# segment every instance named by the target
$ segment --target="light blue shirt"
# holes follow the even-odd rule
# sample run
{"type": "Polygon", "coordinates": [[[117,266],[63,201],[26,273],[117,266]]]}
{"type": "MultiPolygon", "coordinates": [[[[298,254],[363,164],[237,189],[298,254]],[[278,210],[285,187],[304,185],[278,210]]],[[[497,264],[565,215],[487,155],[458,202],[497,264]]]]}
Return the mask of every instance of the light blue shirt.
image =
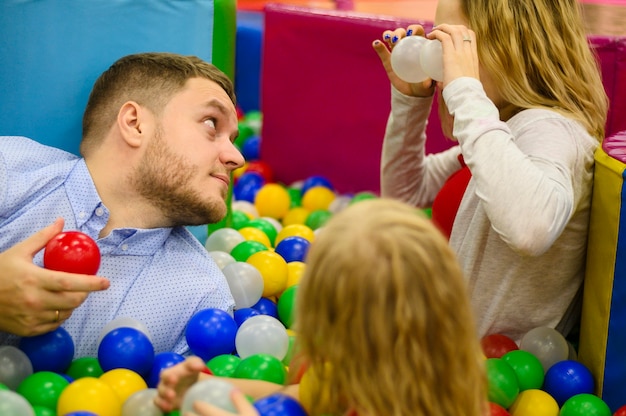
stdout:
{"type": "MultiPolygon", "coordinates": [[[[45,146],[23,137],[0,137],[0,253],[61,217],[65,218],[65,230],[79,230],[89,235],[97,241],[102,257],[100,269],[97,274],[109,278],[112,284],[108,290],[92,293],[62,326],[70,333],[75,345],[75,358],[86,356],[97,357],[98,342],[102,328],[117,317],[130,317],[142,322],[149,330],[156,353],[168,351],[189,355],[190,351],[185,339],[185,326],[195,313],[205,308],[220,308],[232,314],[234,302],[226,280],[220,269],[198,240],[184,227],[149,229],[126,228],[113,230],[107,237],[98,239],[99,233],[108,221],[109,211],[100,198],[83,159],[61,150],[45,146]]],[[[15,344],[20,340],[15,336],[0,332],[0,345],[15,344]]],[[[35,264],[42,266],[43,250],[34,257],[35,264]]],[[[111,161],[111,169],[115,169],[115,161],[111,161]]]]}

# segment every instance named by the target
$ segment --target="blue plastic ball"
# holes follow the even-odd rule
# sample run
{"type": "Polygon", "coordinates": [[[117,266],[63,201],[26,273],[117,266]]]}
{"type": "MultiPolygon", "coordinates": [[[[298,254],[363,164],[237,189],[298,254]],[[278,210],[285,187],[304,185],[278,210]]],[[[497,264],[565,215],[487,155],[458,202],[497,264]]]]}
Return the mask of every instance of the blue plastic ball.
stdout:
{"type": "Polygon", "coordinates": [[[317,175],[311,176],[304,180],[300,192],[302,196],[311,188],[317,186],[323,186],[329,189],[334,191],[334,188],[331,182],[326,178],[322,176],[317,175]]]}
{"type": "Polygon", "coordinates": [[[98,360],[103,371],[106,372],[113,369],[120,368],[130,369],[145,378],[152,369],[155,355],[154,347],[146,334],[136,328],[124,327],[119,327],[105,334],[100,343],[98,349],[98,360]]]}
{"type": "Polygon", "coordinates": [[[304,238],[299,236],[291,236],[283,239],[276,245],[275,252],[281,256],[287,263],[295,261],[304,262],[307,253],[311,242],[304,238]]]}
{"type": "Polygon", "coordinates": [[[268,315],[278,319],[278,311],[277,304],[272,300],[267,298],[261,297],[256,304],[251,307],[256,310],[261,314],[268,315]]]}
{"type": "Polygon", "coordinates": [[[576,395],[585,393],[593,395],[595,386],[593,376],[590,370],[581,363],[574,360],[563,360],[552,365],[545,374],[543,389],[555,399],[560,407],[570,398],[576,395]]]}
{"type": "Polygon", "coordinates": [[[254,161],[260,159],[260,149],[261,139],[259,135],[255,135],[250,137],[244,142],[242,146],[241,151],[246,161],[254,161]]]}
{"type": "Polygon", "coordinates": [[[59,373],[65,372],[69,367],[73,359],[75,350],[74,342],[68,332],[63,327],[60,327],[50,332],[36,336],[21,338],[19,347],[28,357],[32,364],[33,372],[48,371],[59,373]]]}
{"type": "Polygon", "coordinates": [[[307,416],[307,413],[299,402],[293,398],[284,394],[276,393],[260,399],[254,402],[254,406],[261,416],[307,416]]]}
{"type": "Polygon", "coordinates": [[[244,308],[238,309],[234,311],[234,318],[239,328],[244,321],[253,316],[262,314],[257,310],[250,307],[248,308],[244,308]]]}
{"type": "Polygon", "coordinates": [[[187,342],[192,352],[201,358],[206,362],[218,355],[232,353],[235,349],[235,338],[238,327],[234,319],[226,312],[219,309],[210,308],[198,312],[189,320],[185,332],[187,342]]]}
{"type": "Polygon", "coordinates": [[[233,194],[236,200],[243,201],[247,201],[253,203],[258,192],[263,186],[265,184],[265,180],[262,175],[256,172],[244,172],[238,179],[233,188],[233,194]]]}
{"type": "Polygon", "coordinates": [[[182,355],[174,352],[162,352],[155,355],[152,367],[146,379],[147,384],[149,388],[156,388],[160,379],[160,375],[161,371],[172,366],[181,362],[185,359],[182,355]]]}

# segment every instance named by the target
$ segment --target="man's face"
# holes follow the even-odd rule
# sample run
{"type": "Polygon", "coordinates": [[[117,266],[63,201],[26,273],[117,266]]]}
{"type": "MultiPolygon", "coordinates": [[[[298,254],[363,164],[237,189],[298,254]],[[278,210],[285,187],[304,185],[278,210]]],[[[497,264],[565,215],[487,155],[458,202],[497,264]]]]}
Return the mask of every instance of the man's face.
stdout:
{"type": "Polygon", "coordinates": [[[238,132],[238,122],[235,107],[224,90],[216,83],[204,78],[191,78],[182,90],[174,95],[163,111],[154,135],[148,144],[140,164],[131,179],[139,193],[157,206],[173,225],[196,225],[219,222],[226,214],[227,210],[225,201],[230,181],[230,173],[244,164],[244,158],[233,144],[238,132]]]}

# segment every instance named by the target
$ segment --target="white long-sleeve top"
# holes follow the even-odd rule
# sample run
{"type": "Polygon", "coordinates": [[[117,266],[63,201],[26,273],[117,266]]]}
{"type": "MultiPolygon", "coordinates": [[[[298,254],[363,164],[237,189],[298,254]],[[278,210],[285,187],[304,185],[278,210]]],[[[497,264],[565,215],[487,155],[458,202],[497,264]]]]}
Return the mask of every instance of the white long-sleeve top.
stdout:
{"type": "Polygon", "coordinates": [[[593,174],[594,151],[599,143],[578,122],[549,109],[532,109],[521,111],[506,122],[500,121],[498,110],[486,95],[480,82],[472,78],[458,78],[444,89],[443,96],[449,111],[454,116],[453,133],[459,144],[439,154],[425,154],[425,129],[433,99],[406,96],[392,88],[392,108],[384,138],[381,165],[381,194],[423,207],[430,205],[449,176],[461,167],[457,157],[461,153],[472,174],[455,218],[450,240],[466,276],[480,336],[497,333],[505,334],[518,341],[529,330],[539,326],[549,326],[567,333],[579,317],[580,290],[583,282],[593,174]]]}

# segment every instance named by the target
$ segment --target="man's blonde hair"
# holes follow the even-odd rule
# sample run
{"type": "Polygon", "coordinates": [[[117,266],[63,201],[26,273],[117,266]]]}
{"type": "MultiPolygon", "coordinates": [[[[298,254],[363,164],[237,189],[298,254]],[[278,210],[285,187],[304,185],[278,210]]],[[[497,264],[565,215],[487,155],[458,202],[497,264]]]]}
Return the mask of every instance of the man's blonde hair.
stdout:
{"type": "Polygon", "coordinates": [[[190,78],[204,78],[216,82],[227,94],[235,105],[236,103],[233,83],[220,69],[194,56],[186,56],[170,53],[141,53],[125,56],[118,60],[96,80],[88,101],[83,118],[83,139],[79,148],[83,157],[91,149],[98,146],[115,121],[118,112],[123,104],[128,101],[134,101],[146,107],[155,114],[159,114],[175,93],[179,92],[190,78]]]}
{"type": "Polygon", "coordinates": [[[418,415],[481,416],[486,407],[486,383],[480,346],[462,273],[456,258],[442,234],[413,207],[390,199],[373,199],[356,203],[333,217],[321,231],[307,255],[307,267],[298,289],[297,329],[300,351],[319,384],[319,391],[307,392],[314,400],[310,414],[344,414],[347,409],[354,409],[358,414],[377,415],[414,416],[418,415]]]}

